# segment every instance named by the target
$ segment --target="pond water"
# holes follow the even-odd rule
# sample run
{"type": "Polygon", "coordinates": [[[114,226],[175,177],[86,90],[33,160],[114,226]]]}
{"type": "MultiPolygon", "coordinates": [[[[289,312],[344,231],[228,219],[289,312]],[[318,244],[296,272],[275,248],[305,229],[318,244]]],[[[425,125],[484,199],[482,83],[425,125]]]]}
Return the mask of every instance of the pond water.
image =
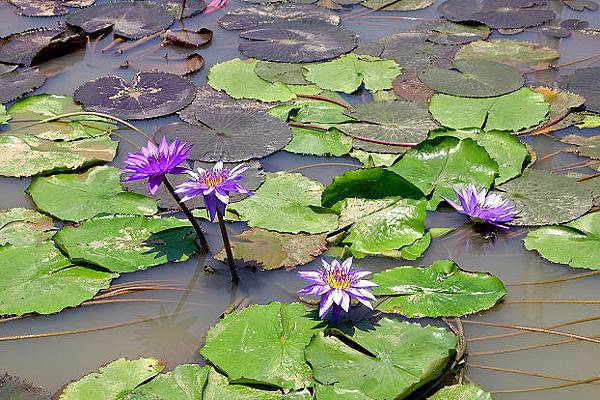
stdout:
{"type": "MultiPolygon", "coordinates": [[[[540,333],[525,333],[511,329],[471,324],[468,320],[533,327],[549,327],[566,324],[556,330],[593,337],[600,335],[599,303],[569,303],[568,300],[598,300],[599,275],[569,280],[584,272],[544,261],[537,253],[524,250],[522,239],[526,230],[514,229],[493,239],[484,238],[461,216],[444,207],[426,220],[429,227],[459,227],[453,234],[435,240],[422,258],[414,262],[403,262],[385,258],[366,258],[356,262],[362,267],[375,272],[399,265],[428,265],[439,259],[451,259],[466,270],[491,272],[507,284],[508,294],[503,302],[483,314],[463,318],[469,355],[466,377],[494,394],[498,400],[599,399],[600,381],[544,391],[518,391],[600,376],[600,348],[597,344],[575,340],[564,343],[566,338],[540,333]],[[529,350],[486,355],[482,353],[541,344],[549,345],[529,350]],[[491,339],[486,336],[516,332],[521,334],[491,339]],[[553,280],[557,282],[529,285],[522,283],[553,280]],[[532,374],[512,373],[507,370],[521,370],[532,374]]],[[[164,265],[146,271],[124,275],[113,283],[167,281],[178,290],[150,290],[118,297],[124,301],[69,309],[55,315],[31,317],[0,323],[0,370],[23,378],[52,392],[69,382],[118,357],[152,356],[166,360],[170,367],[187,362],[202,362],[198,349],[208,328],[215,323],[232,298],[227,267],[208,256],[196,255],[186,262],[164,265]],[[27,339],[17,336],[61,333],[27,339]],[[215,267],[216,273],[207,273],[207,266],[215,267]]],[[[81,83],[105,75],[133,76],[134,71],[119,68],[127,59],[155,45],[158,39],[122,55],[100,52],[112,41],[110,35],[100,40],[89,42],[86,48],[43,64],[40,68],[51,77],[43,87],[35,92],[71,95],[81,83]]],[[[273,300],[295,301],[294,294],[303,284],[294,271],[255,272],[243,270],[237,296],[239,302],[263,304],[273,300]]],[[[232,0],[225,10],[185,20],[184,26],[194,29],[205,27],[214,31],[213,43],[200,50],[206,61],[204,68],[190,78],[197,84],[204,84],[210,66],[239,56],[237,32],[221,30],[216,22],[225,12],[243,6],[240,1],[232,0]]],[[[318,165],[322,163],[360,163],[351,158],[300,156],[281,151],[262,160],[265,171],[297,170],[325,184],[350,167],[318,165]]],[[[418,22],[376,17],[395,15],[434,18],[438,16],[435,5],[424,10],[405,13],[372,12],[371,18],[357,18],[343,22],[344,26],[356,32],[366,41],[413,28],[418,22]]],[[[540,43],[561,51],[560,64],[600,52],[600,36],[577,33],[560,40],[537,33],[522,33],[508,38],[540,43]]],[[[0,2],[0,36],[38,26],[53,26],[60,18],[27,18],[14,16],[8,3],[0,2]]],[[[1,178],[0,183],[0,209],[15,207],[34,207],[25,192],[30,179],[1,178]]],[[[535,164],[535,168],[557,171],[584,160],[570,153],[559,153],[535,164]]],[[[521,139],[534,148],[539,160],[565,146],[542,135],[521,139]]],[[[588,12],[578,13],[564,7],[560,1],[552,0],[552,7],[564,18],[580,18],[589,21],[592,27],[600,27],[600,13],[588,12]]],[[[526,76],[530,84],[553,85],[559,74],[556,70],[526,76]]],[[[178,120],[177,116],[141,121],[137,126],[151,133],[158,126],[178,120]]],[[[212,249],[222,247],[217,225],[204,224],[212,249]]],[[[110,165],[120,166],[133,145],[121,140],[117,158],[110,165]]],[[[118,133],[141,143],[144,139],[125,129],[118,133]]],[[[232,224],[232,233],[242,232],[245,225],[232,224]]],[[[553,135],[577,133],[578,129],[568,128],[553,135]]],[[[353,102],[365,101],[362,94],[347,98],[353,102]]],[[[563,171],[589,173],[592,169],[582,168],[563,171]]],[[[583,65],[579,64],[563,68],[560,74],[583,65]]],[[[302,268],[316,268],[318,260],[302,268]]],[[[350,9],[339,12],[343,16],[354,11],[350,9]]],[[[493,37],[506,38],[495,31],[493,37]]]]}

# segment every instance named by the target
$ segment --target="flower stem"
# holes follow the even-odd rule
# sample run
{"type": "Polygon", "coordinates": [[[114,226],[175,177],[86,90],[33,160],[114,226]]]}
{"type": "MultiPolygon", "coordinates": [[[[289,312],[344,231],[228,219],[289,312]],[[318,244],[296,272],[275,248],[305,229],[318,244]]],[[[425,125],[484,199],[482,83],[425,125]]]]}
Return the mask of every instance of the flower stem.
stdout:
{"type": "Polygon", "coordinates": [[[200,226],[190,210],[185,203],[181,202],[181,198],[175,191],[172,185],[169,181],[165,175],[164,180],[165,186],[169,192],[173,197],[179,205],[181,209],[188,219],[192,225],[197,235],[197,239],[200,243],[200,247],[196,241],[197,246],[203,250],[208,253],[209,251],[209,247],[205,236],[200,226]]]}
{"type": "Polygon", "coordinates": [[[236,268],[234,263],[233,254],[228,236],[228,235],[224,220],[218,206],[216,212],[219,224],[223,242],[226,251],[228,263],[232,279],[232,282],[239,282],[239,277],[237,273],[236,268]]]}

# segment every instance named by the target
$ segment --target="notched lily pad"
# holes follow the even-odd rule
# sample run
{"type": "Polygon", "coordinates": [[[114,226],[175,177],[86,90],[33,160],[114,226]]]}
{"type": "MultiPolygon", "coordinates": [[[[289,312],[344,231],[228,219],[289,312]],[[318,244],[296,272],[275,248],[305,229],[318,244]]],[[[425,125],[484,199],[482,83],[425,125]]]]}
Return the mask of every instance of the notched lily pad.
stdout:
{"type": "Polygon", "coordinates": [[[177,75],[160,72],[142,72],[135,75],[131,83],[120,77],[114,76],[101,77],[83,84],[74,93],[74,100],[82,104],[85,110],[103,113],[125,119],[139,120],[163,116],[176,112],[187,106],[194,100],[196,93],[196,87],[188,80],[177,75]]]}
{"type": "Polygon", "coordinates": [[[6,103],[15,100],[28,93],[42,86],[46,80],[46,76],[37,69],[26,69],[24,70],[19,70],[6,72],[0,74],[0,86],[2,89],[0,92],[0,103],[6,103]]]}
{"type": "Polygon", "coordinates": [[[223,28],[229,30],[243,30],[256,27],[262,24],[269,24],[286,21],[293,22],[326,23],[332,25],[339,25],[340,21],[340,17],[334,12],[312,5],[287,4],[277,5],[266,4],[264,5],[256,5],[244,8],[240,8],[228,13],[219,20],[219,25],[223,28]]]}
{"type": "Polygon", "coordinates": [[[27,66],[40,63],[47,60],[61,56],[85,45],[86,40],[84,35],[63,27],[55,28],[33,29],[10,35],[0,39],[0,62],[23,65],[27,66]]]}
{"type": "Polygon", "coordinates": [[[114,35],[128,39],[138,39],[151,34],[158,32],[167,28],[173,23],[174,17],[169,13],[165,7],[157,3],[142,1],[127,1],[95,5],[78,11],[67,18],[67,25],[78,27],[88,34],[98,34],[112,29],[114,35]]]}
{"type": "Polygon", "coordinates": [[[17,8],[17,13],[24,16],[33,17],[45,17],[67,15],[69,7],[76,7],[81,8],[90,6],[95,3],[95,0],[9,0],[9,2],[17,8]]]}
{"type": "Polygon", "coordinates": [[[287,22],[279,22],[255,27],[241,32],[240,37],[248,40],[239,45],[240,52],[246,56],[268,61],[289,62],[310,62],[330,59],[351,51],[358,45],[357,35],[349,30],[328,24],[317,23],[287,22]]]}

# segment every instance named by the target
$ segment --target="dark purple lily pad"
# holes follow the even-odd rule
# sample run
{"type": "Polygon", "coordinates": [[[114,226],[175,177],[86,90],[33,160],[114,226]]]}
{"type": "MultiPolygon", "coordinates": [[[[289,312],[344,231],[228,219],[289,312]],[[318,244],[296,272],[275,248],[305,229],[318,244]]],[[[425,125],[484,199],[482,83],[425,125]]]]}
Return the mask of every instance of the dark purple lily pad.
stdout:
{"type": "Polygon", "coordinates": [[[562,21],[561,20],[560,26],[571,31],[584,29],[589,27],[589,22],[583,20],[575,19],[567,19],[562,21]]]}
{"type": "Polygon", "coordinates": [[[394,60],[403,68],[403,72],[410,71],[417,71],[432,66],[436,66],[442,68],[451,68],[454,56],[460,47],[435,44],[428,41],[428,35],[424,32],[400,32],[380,39],[377,41],[385,47],[381,57],[394,60]]]}
{"type": "Polygon", "coordinates": [[[125,69],[130,67],[138,71],[149,72],[163,72],[183,76],[193,73],[199,70],[204,66],[205,62],[204,58],[199,53],[193,53],[185,56],[172,56],[168,58],[145,58],[140,60],[134,59],[126,61],[127,62],[121,66],[125,69]]]}
{"type": "Polygon", "coordinates": [[[173,44],[184,47],[199,47],[207,44],[212,41],[213,33],[212,31],[206,28],[202,28],[198,30],[181,29],[171,30],[167,30],[163,35],[164,42],[173,44]]]}
{"type": "Polygon", "coordinates": [[[586,99],[585,104],[584,104],[587,110],[596,112],[600,112],[600,67],[591,67],[576,70],[573,74],[561,77],[559,83],[561,89],[567,90],[582,96],[586,99]]]}
{"type": "Polygon", "coordinates": [[[291,139],[291,129],[284,121],[265,112],[255,110],[230,107],[219,107],[212,109],[207,107],[198,109],[180,116],[189,124],[174,124],[158,131],[157,135],[162,136],[163,132],[170,138],[178,137],[195,145],[191,152],[190,158],[198,161],[215,162],[220,160],[226,162],[236,162],[265,157],[283,148],[291,139]]]}
{"type": "Polygon", "coordinates": [[[240,44],[239,49],[241,53],[248,57],[269,61],[288,62],[312,62],[330,59],[351,51],[358,45],[357,35],[351,31],[335,26],[319,23],[281,22],[282,23],[267,24],[241,32],[240,37],[250,40],[240,44]]]}
{"type": "Polygon", "coordinates": [[[9,400],[50,400],[50,394],[46,392],[42,389],[34,386],[34,385],[19,378],[5,374],[4,376],[0,376],[0,399],[9,400]]]}
{"type": "Polygon", "coordinates": [[[404,99],[418,103],[426,104],[435,93],[435,92],[417,78],[416,73],[412,72],[410,73],[404,73],[398,76],[393,82],[393,89],[396,94],[404,99]]]}
{"type": "Polygon", "coordinates": [[[591,0],[562,0],[565,5],[573,10],[578,11],[590,10],[591,11],[596,11],[600,8],[599,4],[591,0]]]}
{"type": "Polygon", "coordinates": [[[81,8],[90,6],[95,3],[95,0],[7,0],[17,8],[17,13],[24,16],[37,17],[45,17],[66,15],[68,12],[68,7],[74,7],[81,8]]]}
{"type": "Polygon", "coordinates": [[[0,103],[6,103],[15,100],[28,93],[42,86],[46,80],[46,76],[36,69],[27,69],[25,70],[20,70],[12,71],[0,74],[0,99],[0,103]]]}
{"type": "Polygon", "coordinates": [[[173,15],[168,12],[166,8],[156,3],[152,3],[144,1],[132,1],[130,2],[119,2],[96,5],[78,11],[67,18],[67,25],[78,27],[88,34],[98,34],[109,30],[112,28],[114,35],[127,39],[138,39],[151,34],[158,32],[167,28],[173,23],[174,19],[173,15]]]}
{"type": "Polygon", "coordinates": [[[166,0],[161,3],[167,8],[167,11],[173,15],[177,19],[183,19],[191,17],[197,15],[201,13],[205,10],[208,5],[208,2],[204,0],[166,0]]]}
{"type": "Polygon", "coordinates": [[[74,100],[82,105],[86,111],[105,113],[124,119],[138,120],[164,116],[180,110],[190,104],[195,98],[196,88],[190,81],[177,75],[163,72],[142,72],[135,75],[131,84],[122,78],[115,76],[101,77],[83,84],[74,93],[74,100]]]}
{"type": "Polygon", "coordinates": [[[296,5],[292,4],[274,5],[266,4],[237,9],[228,13],[219,20],[219,25],[223,28],[229,30],[243,30],[253,28],[261,24],[267,23],[286,22],[320,22],[332,25],[339,25],[340,21],[340,17],[335,13],[313,5],[296,5]]]}
{"type": "Polygon", "coordinates": [[[452,21],[458,22],[463,21],[473,21],[483,23],[493,28],[523,28],[537,26],[556,18],[556,14],[551,10],[540,8],[539,5],[546,4],[542,1],[528,0],[446,0],[438,7],[438,11],[446,18],[452,21]]]}
{"type": "Polygon", "coordinates": [[[59,27],[50,29],[33,29],[11,35],[5,38],[0,39],[0,61],[9,64],[16,64],[28,66],[40,63],[47,60],[61,56],[85,45],[86,41],[84,35],[75,32],[69,29],[59,27]]]}

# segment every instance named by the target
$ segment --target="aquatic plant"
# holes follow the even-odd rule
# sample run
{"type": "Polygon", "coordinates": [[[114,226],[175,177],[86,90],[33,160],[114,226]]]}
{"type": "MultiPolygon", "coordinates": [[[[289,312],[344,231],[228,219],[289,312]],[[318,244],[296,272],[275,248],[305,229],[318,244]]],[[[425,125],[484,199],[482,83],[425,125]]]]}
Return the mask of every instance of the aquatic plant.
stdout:
{"type": "Polygon", "coordinates": [[[519,212],[511,201],[503,198],[499,193],[487,193],[486,187],[481,187],[478,191],[473,184],[468,186],[463,186],[455,187],[454,191],[460,203],[458,204],[451,200],[442,196],[444,200],[460,213],[468,216],[473,222],[480,223],[487,223],[501,228],[508,229],[510,228],[502,223],[513,221],[519,212]]]}
{"type": "Polygon", "coordinates": [[[375,300],[375,298],[369,290],[379,285],[370,281],[361,279],[371,274],[371,271],[361,270],[357,270],[351,271],[353,259],[351,256],[341,263],[337,259],[329,263],[322,259],[322,269],[318,271],[299,271],[297,275],[313,283],[297,292],[302,295],[321,295],[321,301],[319,307],[319,316],[322,320],[332,308],[332,320],[336,323],[343,312],[349,313],[352,299],[355,299],[372,310],[371,300],[375,300]]]}

